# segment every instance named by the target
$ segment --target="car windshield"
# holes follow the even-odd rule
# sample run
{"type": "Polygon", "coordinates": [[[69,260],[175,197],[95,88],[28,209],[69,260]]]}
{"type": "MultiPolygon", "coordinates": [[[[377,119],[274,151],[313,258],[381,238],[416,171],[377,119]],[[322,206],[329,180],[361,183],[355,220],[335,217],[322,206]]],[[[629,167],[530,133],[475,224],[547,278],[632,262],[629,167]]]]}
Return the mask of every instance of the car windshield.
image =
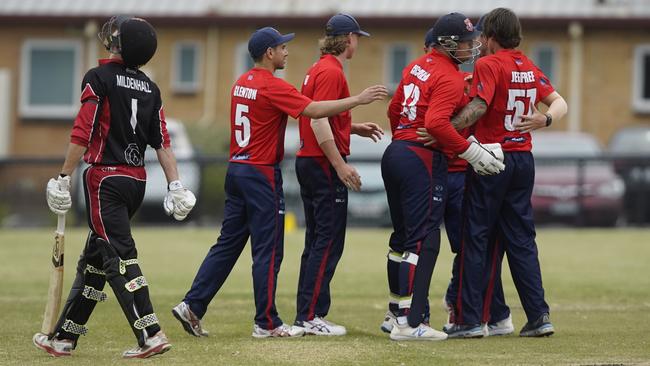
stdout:
{"type": "Polygon", "coordinates": [[[549,132],[538,132],[533,135],[533,147],[532,151],[535,157],[596,157],[602,154],[602,150],[598,143],[593,136],[587,134],[581,133],[549,132]]]}

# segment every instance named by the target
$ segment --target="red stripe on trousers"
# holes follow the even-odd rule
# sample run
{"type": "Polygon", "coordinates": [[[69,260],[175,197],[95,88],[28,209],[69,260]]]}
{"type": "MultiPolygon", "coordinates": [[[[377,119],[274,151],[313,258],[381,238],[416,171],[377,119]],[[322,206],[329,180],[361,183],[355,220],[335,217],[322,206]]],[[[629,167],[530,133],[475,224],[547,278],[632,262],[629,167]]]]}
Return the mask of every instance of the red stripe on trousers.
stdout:
{"type": "MultiPolygon", "coordinates": [[[[257,168],[268,178],[274,195],[275,207],[275,230],[274,234],[275,238],[269,268],[267,284],[267,305],[265,312],[268,322],[268,330],[274,329],[273,324],[273,320],[270,314],[271,308],[274,302],[273,290],[274,286],[274,269],[276,249],[278,243],[279,213],[278,201],[275,197],[275,181],[269,178],[269,167],[271,174],[275,173],[273,167],[259,166],[254,166],[257,168]]],[[[270,175],[272,178],[274,175],[270,175]]]]}
{"type": "Polygon", "coordinates": [[[499,241],[495,239],[495,244],[493,252],[493,257],[491,262],[492,268],[491,266],[489,281],[484,300],[483,308],[483,312],[482,323],[488,323],[490,316],[490,309],[492,301],[492,297],[494,288],[496,271],[496,263],[498,255],[498,251],[499,241]]]}
{"type": "MultiPolygon", "coordinates": [[[[327,261],[331,247],[333,243],[333,239],[330,239],[327,246],[320,264],[318,274],[316,279],[310,304],[308,311],[308,320],[312,320],[314,317],[315,307],[318,297],[319,297],[327,261]]],[[[333,187],[329,161],[326,158],[316,157],[314,158],[321,167],[327,178],[330,186],[330,194],[334,195],[335,188],[333,187]]],[[[333,195],[330,201],[331,211],[334,215],[334,202],[335,198],[333,195]]],[[[332,221],[334,221],[334,217],[332,217],[332,221]]],[[[335,233],[331,233],[332,237],[335,233]]]]}
{"type": "MultiPolygon", "coordinates": [[[[425,169],[427,170],[430,181],[428,209],[426,217],[430,217],[432,208],[433,175],[433,150],[426,148],[421,148],[413,146],[408,146],[409,149],[421,160],[424,165],[425,169]]],[[[408,294],[412,296],[413,292],[415,269],[416,271],[416,265],[412,265],[409,270],[409,281],[408,294]]],[[[417,242],[416,253],[419,256],[421,252],[422,241],[421,240],[417,242]]]]}

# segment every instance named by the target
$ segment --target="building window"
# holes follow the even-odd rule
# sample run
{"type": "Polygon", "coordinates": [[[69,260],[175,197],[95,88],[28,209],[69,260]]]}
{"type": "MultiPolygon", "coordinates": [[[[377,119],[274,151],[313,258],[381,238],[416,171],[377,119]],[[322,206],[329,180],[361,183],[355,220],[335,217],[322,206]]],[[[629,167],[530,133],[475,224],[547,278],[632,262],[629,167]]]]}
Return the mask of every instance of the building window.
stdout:
{"type": "Polygon", "coordinates": [[[401,44],[388,45],[386,57],[386,68],[385,73],[386,85],[390,92],[393,93],[400,82],[402,78],[402,71],[407,66],[411,59],[411,45],[401,44]]]}
{"type": "Polygon", "coordinates": [[[73,118],[78,109],[78,101],[80,90],[82,72],[81,67],[81,41],[73,40],[28,40],[24,42],[21,50],[20,95],[19,112],[21,117],[28,118],[66,119],[73,118]]]}
{"type": "Polygon", "coordinates": [[[238,44],[236,48],[235,57],[235,72],[234,79],[236,80],[243,74],[254,66],[254,62],[250,55],[249,55],[247,42],[243,42],[238,44]]]}
{"type": "Polygon", "coordinates": [[[558,49],[555,45],[549,44],[539,44],[533,47],[531,54],[533,62],[538,66],[551,82],[556,88],[558,84],[558,66],[559,62],[558,57],[559,54],[558,49]]]}
{"type": "Polygon", "coordinates": [[[650,44],[636,46],[634,57],[633,87],[633,107],[636,112],[646,113],[650,113],[650,44]]]}
{"type": "Polygon", "coordinates": [[[174,47],[173,72],[172,87],[175,92],[184,93],[196,93],[199,89],[201,85],[201,78],[200,74],[201,62],[201,48],[199,44],[195,42],[179,42],[174,47]]]}

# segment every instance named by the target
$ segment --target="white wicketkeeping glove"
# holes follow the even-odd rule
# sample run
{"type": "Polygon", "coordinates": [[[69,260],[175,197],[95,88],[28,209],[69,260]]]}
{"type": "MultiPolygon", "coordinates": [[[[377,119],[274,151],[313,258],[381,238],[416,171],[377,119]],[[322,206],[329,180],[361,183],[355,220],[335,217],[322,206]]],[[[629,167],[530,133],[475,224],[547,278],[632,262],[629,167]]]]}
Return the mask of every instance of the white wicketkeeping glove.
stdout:
{"type": "Polygon", "coordinates": [[[176,220],[181,221],[185,219],[196,203],[196,199],[193,193],[187,189],[183,187],[180,181],[176,180],[169,183],[168,191],[164,199],[163,206],[167,216],[172,215],[176,220]]]}
{"type": "Polygon", "coordinates": [[[505,168],[505,166],[501,160],[496,157],[499,156],[503,159],[503,153],[500,146],[494,150],[490,150],[480,143],[472,136],[467,140],[471,142],[469,148],[458,156],[468,161],[472,166],[476,173],[480,175],[494,175],[502,172],[505,168]]]}
{"type": "Polygon", "coordinates": [[[60,176],[56,179],[52,178],[48,181],[46,191],[46,199],[50,210],[57,215],[65,215],[71,206],[71,196],[69,191],[70,185],[70,176],[60,177],[60,176]]]}
{"type": "MultiPolygon", "coordinates": [[[[491,143],[489,144],[481,144],[482,146],[492,152],[499,161],[504,162],[504,156],[501,144],[497,143],[491,143]]],[[[481,143],[474,137],[476,136],[472,135],[466,140],[472,142],[481,143]]]]}

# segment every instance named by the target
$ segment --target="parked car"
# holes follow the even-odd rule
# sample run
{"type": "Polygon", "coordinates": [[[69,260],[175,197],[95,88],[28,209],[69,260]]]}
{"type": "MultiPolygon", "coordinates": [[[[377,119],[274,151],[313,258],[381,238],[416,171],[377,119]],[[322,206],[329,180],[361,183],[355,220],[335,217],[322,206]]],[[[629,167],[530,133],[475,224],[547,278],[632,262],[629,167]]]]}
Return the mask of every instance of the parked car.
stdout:
{"type": "Polygon", "coordinates": [[[614,163],[615,170],[624,180],[626,187],[624,198],[624,210],[627,221],[631,223],[650,223],[650,125],[636,125],[619,129],[609,142],[609,152],[615,156],[614,163]]]}
{"type": "Polygon", "coordinates": [[[535,132],[533,136],[533,154],[535,158],[536,172],[532,201],[535,218],[538,222],[555,222],[607,226],[614,226],[618,221],[622,213],[622,199],[625,188],[623,181],[615,172],[611,162],[596,159],[602,156],[602,150],[595,138],[591,135],[584,133],[552,132],[535,132]],[[581,166],[580,159],[586,159],[581,166]]]}
{"type": "MultiPolygon", "coordinates": [[[[179,175],[184,186],[191,190],[199,201],[201,177],[201,172],[199,164],[192,160],[195,156],[195,152],[184,126],[181,122],[171,119],[166,119],[167,128],[172,144],[172,149],[176,157],[179,175]]],[[[144,199],[137,217],[142,221],[157,221],[166,219],[162,205],[164,197],[167,192],[167,182],[163,171],[157,160],[156,151],[148,146],[145,155],[145,167],[147,174],[147,181],[144,199]]],[[[82,162],[76,170],[75,183],[77,215],[83,217],[85,210],[81,176],[88,165],[82,162]]]]}
{"type": "MultiPolygon", "coordinates": [[[[357,170],[362,179],[362,188],[360,192],[350,191],[348,197],[348,224],[354,226],[389,226],[391,223],[386,195],[381,174],[381,158],[385,149],[390,143],[391,139],[390,135],[384,136],[377,144],[367,138],[351,135],[351,154],[348,160],[357,170]]],[[[285,132],[285,159],[282,166],[286,207],[287,211],[295,214],[299,224],[304,225],[304,211],[298,182],[295,171],[295,154],[300,145],[298,128],[290,125],[285,132]]]]}

